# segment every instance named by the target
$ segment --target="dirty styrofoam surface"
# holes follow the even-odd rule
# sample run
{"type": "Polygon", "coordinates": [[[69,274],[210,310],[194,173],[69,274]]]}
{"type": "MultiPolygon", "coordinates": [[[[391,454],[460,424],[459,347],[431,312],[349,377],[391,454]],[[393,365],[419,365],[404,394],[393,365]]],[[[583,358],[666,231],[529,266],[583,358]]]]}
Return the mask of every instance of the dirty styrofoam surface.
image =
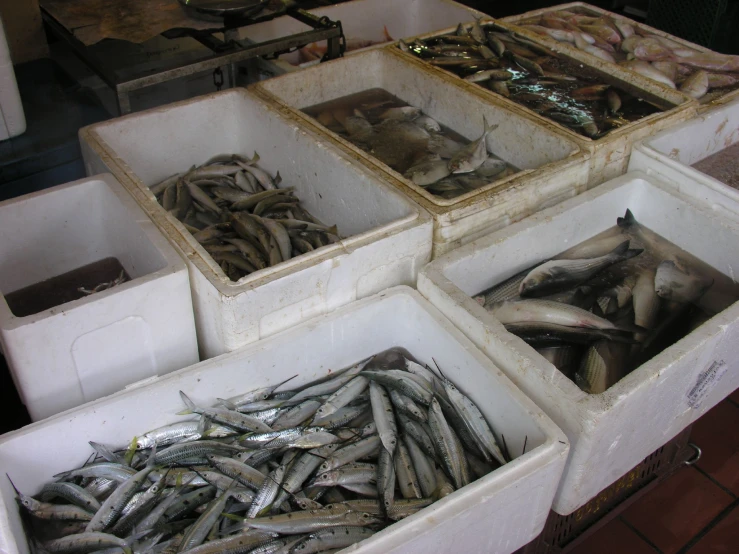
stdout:
{"type": "MultiPolygon", "coordinates": [[[[394,0],[355,0],[307,11],[319,17],[327,17],[334,21],[340,21],[348,45],[373,42],[370,46],[347,51],[346,56],[387,43],[386,29],[391,41],[447,27],[453,24],[469,21],[476,17],[485,17],[482,13],[450,0],[405,0],[401,2],[394,0]]],[[[257,43],[311,30],[309,26],[289,16],[284,16],[268,21],[239,29],[239,38],[257,43]]],[[[258,65],[258,80],[298,70],[318,62],[301,62],[299,52],[295,51],[273,60],[260,59],[258,65]]],[[[325,47],[326,41],[318,44],[325,47]]]]}
{"type": "Polygon", "coordinates": [[[419,276],[418,289],[499,366],[569,436],[571,451],[552,509],[564,516],[579,508],[680,432],[739,386],[739,363],[736,344],[739,339],[739,303],[734,304],[600,394],[589,396],[521,339],[511,334],[486,310],[470,297],[615,225],[616,219],[630,208],[639,222],[728,276],[734,274],[739,263],[739,220],[721,217],[707,201],[686,196],[640,172],[632,172],[604,184],[577,197],[474,242],[430,263],[419,276]]]}
{"type": "MultiPolygon", "coordinates": [[[[516,25],[522,25],[543,15],[564,10],[573,10],[577,13],[581,13],[598,17],[605,17],[631,25],[641,33],[656,35],[682,45],[688,48],[699,52],[710,53],[715,53],[708,48],[691,42],[679,37],[631,19],[624,16],[584,2],[571,2],[552,6],[502,18],[500,21],[516,25]]],[[[702,104],[696,109],[703,111],[730,101],[739,98],[739,89],[730,91],[709,103],[702,104]]],[[[581,51],[570,44],[558,42],[566,50],[576,51],[583,54],[588,60],[598,60],[599,58],[581,51]]],[[[630,70],[625,69],[634,75],[641,75],[630,70]]],[[[654,83],[658,82],[648,79],[654,83]]],[[[612,66],[610,62],[605,62],[612,66]]]]}
{"type": "MultiPolygon", "coordinates": [[[[9,475],[21,492],[36,493],[53,474],[82,464],[90,453],[89,440],[101,441],[109,445],[126,445],[136,434],[178,420],[174,414],[181,409],[180,390],[185,391],[196,403],[209,405],[218,399],[278,382],[297,375],[290,383],[297,387],[392,347],[404,347],[421,363],[432,364],[432,357],[462,391],[476,403],[496,432],[503,435],[511,452],[518,453],[514,460],[416,514],[389,527],[353,548],[353,553],[418,553],[459,551],[509,553],[534,539],[543,528],[569,448],[563,433],[477,349],[432,306],[415,291],[407,287],[396,287],[254,344],[52,418],[0,437],[0,471],[9,475]]],[[[6,479],[0,480],[0,553],[24,554],[28,552],[10,482],[6,479]]]]}
{"type": "Polygon", "coordinates": [[[0,18],[0,141],[25,133],[26,127],[25,116],[10,55],[3,23],[0,18]]]}
{"type": "Polygon", "coordinates": [[[243,89],[236,89],[90,126],[79,132],[87,173],[105,170],[116,175],[188,262],[200,351],[204,359],[227,352],[350,302],[398,284],[414,284],[420,267],[431,258],[432,223],[429,214],[388,184],[327,143],[322,143],[307,131],[243,89]],[[182,224],[160,206],[148,187],[178,172],[182,172],[218,154],[235,153],[251,156],[255,150],[261,155],[259,165],[273,175],[280,171],[283,186],[295,186],[296,195],[314,216],[329,225],[336,223],[343,240],[232,282],[182,224]]]}
{"type": "Polygon", "coordinates": [[[427,209],[434,216],[434,256],[438,255],[546,207],[571,197],[586,189],[588,178],[588,161],[575,142],[568,139],[552,125],[535,120],[522,111],[459,89],[447,78],[432,74],[388,49],[377,49],[350,57],[333,61],[252,85],[250,89],[300,120],[376,171],[383,172],[406,194],[427,209]],[[483,131],[483,115],[491,125],[499,126],[488,135],[488,148],[501,158],[522,170],[515,174],[455,198],[445,199],[428,192],[350,142],[322,126],[316,120],[302,112],[304,108],[373,88],[382,88],[469,139],[474,141],[483,131]]]}
{"type": "Polygon", "coordinates": [[[629,165],[629,169],[643,171],[648,174],[657,176],[668,182],[686,195],[696,195],[700,198],[712,202],[717,210],[725,210],[739,215],[739,190],[738,190],[690,166],[720,151],[739,143],[739,98],[734,101],[705,112],[698,117],[673,128],[662,132],[649,139],[636,144],[629,165]]]}
{"type": "MultiPolygon", "coordinates": [[[[436,75],[448,77],[458,86],[486,98],[492,98],[506,106],[522,110],[537,120],[554,126],[590,156],[589,187],[621,175],[626,171],[633,144],[639,140],[695,116],[697,102],[684,94],[613,64],[604,61],[573,48],[568,48],[553,40],[497,20],[496,24],[552,51],[558,58],[587,68],[603,82],[620,88],[660,107],[663,111],[652,114],[613,130],[601,138],[595,139],[587,137],[480,85],[466,81],[441,67],[434,66],[412,54],[401,52],[395,45],[387,47],[407,59],[436,75]]],[[[449,28],[441,31],[416,37],[422,39],[455,32],[456,28],[449,28]]],[[[482,26],[492,21],[481,21],[482,26]]]]}
{"type": "Polygon", "coordinates": [[[183,261],[121,185],[109,175],[99,175],[0,203],[0,226],[4,238],[0,245],[0,342],[21,399],[35,421],[114,392],[135,381],[183,368],[199,361],[187,268],[183,261]],[[132,279],[113,288],[24,317],[17,317],[10,311],[4,295],[108,257],[116,257],[132,279]]]}

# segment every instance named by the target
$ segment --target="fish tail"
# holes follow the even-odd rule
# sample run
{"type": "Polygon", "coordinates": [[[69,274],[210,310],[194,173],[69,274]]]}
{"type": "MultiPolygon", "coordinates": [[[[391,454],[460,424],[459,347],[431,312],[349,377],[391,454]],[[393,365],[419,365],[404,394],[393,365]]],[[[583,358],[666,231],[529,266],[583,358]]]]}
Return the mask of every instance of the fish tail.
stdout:
{"type": "Polygon", "coordinates": [[[188,409],[178,413],[178,415],[185,415],[191,413],[195,413],[197,409],[195,405],[192,401],[183,391],[179,391],[181,398],[188,409]]]}
{"type": "Polygon", "coordinates": [[[627,260],[637,256],[644,252],[644,249],[630,249],[625,252],[623,256],[625,261],[626,260],[627,260]]]}
{"type": "Polygon", "coordinates": [[[391,35],[390,35],[386,25],[384,25],[383,28],[383,30],[385,41],[390,42],[394,41],[394,40],[391,35]]]}
{"type": "Polygon", "coordinates": [[[625,256],[629,249],[630,241],[627,239],[611,251],[610,255],[625,256]]]}
{"type": "Polygon", "coordinates": [[[627,209],[625,213],[624,217],[617,218],[617,225],[622,228],[627,228],[631,227],[637,223],[635,218],[630,210],[631,209],[627,209]]]}
{"type": "Polygon", "coordinates": [[[498,124],[492,125],[489,124],[484,114],[483,116],[484,128],[484,134],[485,136],[492,131],[498,128],[499,126],[498,124]]]}

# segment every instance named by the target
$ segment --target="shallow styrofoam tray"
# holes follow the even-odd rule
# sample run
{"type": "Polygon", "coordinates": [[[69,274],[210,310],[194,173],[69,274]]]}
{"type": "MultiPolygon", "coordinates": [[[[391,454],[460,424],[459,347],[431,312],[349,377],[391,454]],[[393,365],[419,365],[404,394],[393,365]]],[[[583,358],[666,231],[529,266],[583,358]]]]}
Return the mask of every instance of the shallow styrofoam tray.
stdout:
{"type": "MultiPolygon", "coordinates": [[[[602,138],[594,139],[585,136],[510,99],[504,97],[478,84],[465,81],[450,71],[432,65],[410,53],[401,52],[396,45],[387,46],[405,58],[435,74],[449,77],[458,86],[486,98],[494,98],[505,105],[524,111],[536,119],[554,126],[566,136],[579,144],[582,150],[590,154],[590,167],[589,185],[593,186],[620,175],[626,171],[631,150],[636,141],[695,116],[697,103],[693,99],[682,93],[616,65],[608,63],[573,48],[565,48],[558,42],[499,21],[495,24],[525,37],[531,42],[544,46],[553,52],[560,59],[586,67],[603,82],[617,87],[660,106],[663,110],[612,130],[602,138]]],[[[421,39],[455,32],[455,27],[417,37],[421,39]]],[[[483,20],[482,26],[493,20],[483,20]]]]}
{"type": "MultiPolygon", "coordinates": [[[[344,35],[349,43],[356,40],[375,42],[369,47],[346,51],[346,56],[371,48],[376,48],[387,42],[386,32],[394,40],[427,32],[470,20],[475,17],[485,17],[482,13],[450,0],[405,0],[401,2],[394,0],[355,0],[307,11],[319,17],[327,17],[332,20],[341,22],[344,35]]],[[[239,37],[256,43],[310,30],[309,26],[288,15],[266,22],[239,29],[239,37]]],[[[260,59],[258,65],[259,78],[268,78],[297,70],[312,65],[318,62],[300,62],[300,54],[295,50],[274,60],[260,59]]]]}
{"type": "Polygon", "coordinates": [[[629,170],[637,170],[660,177],[687,195],[695,195],[713,202],[717,210],[725,210],[739,215],[739,191],[711,176],[691,167],[695,163],[734,145],[739,143],[739,98],[733,101],[704,112],[696,118],[660,133],[635,145],[629,164],[629,170]]]}
{"type": "Polygon", "coordinates": [[[184,262],[122,186],[111,175],[100,175],[0,202],[0,333],[3,352],[22,401],[35,421],[114,392],[135,381],[183,368],[199,361],[188,274],[184,262]],[[109,257],[116,257],[132,279],[121,285],[20,318],[12,313],[5,299],[7,294],[109,257]]]}
{"type": "Polygon", "coordinates": [[[739,302],[734,304],[620,380],[602,394],[588,395],[521,339],[511,334],[486,310],[470,297],[539,262],[551,257],[615,225],[616,219],[630,208],[639,222],[728,276],[734,274],[739,264],[739,220],[720,216],[708,202],[683,195],[668,185],[636,171],[615,179],[577,197],[467,245],[429,264],[419,276],[418,289],[499,366],[510,378],[552,418],[567,435],[571,444],[570,455],[552,509],[563,516],[572,513],[672,438],[739,386],[739,302]]]}
{"type": "MultiPolygon", "coordinates": [[[[564,4],[556,5],[502,18],[500,21],[518,26],[543,15],[564,10],[574,10],[578,13],[599,17],[603,16],[629,24],[641,31],[662,37],[700,52],[715,53],[710,49],[666,32],[628,18],[624,16],[584,2],[572,2],[564,4]]],[[[735,89],[710,102],[698,106],[698,111],[703,111],[732,100],[739,98],[739,89],[735,89]]],[[[600,59],[595,56],[583,52],[571,45],[559,42],[564,49],[577,51],[592,61],[600,59]]],[[[522,30],[528,37],[531,31],[522,30]]],[[[625,69],[635,75],[640,75],[632,70],[625,69]]],[[[553,39],[548,39],[557,44],[553,39]]],[[[541,38],[538,34],[534,36],[541,38]]],[[[649,80],[654,83],[658,81],[649,80]]]]}
{"type": "MultiPolygon", "coordinates": [[[[21,491],[34,493],[54,474],[83,463],[89,454],[89,439],[120,446],[141,432],[177,420],[175,413],[182,409],[178,391],[183,390],[200,404],[214,403],[218,397],[227,397],[297,375],[290,383],[299,386],[394,346],[404,347],[422,363],[432,364],[432,357],[462,391],[473,399],[498,433],[503,434],[515,460],[349,550],[364,553],[492,552],[508,554],[536,537],[544,525],[569,448],[562,432],[437,310],[411,288],[399,287],[357,302],[272,337],[157,380],[134,390],[128,390],[0,437],[0,472],[8,474],[21,491]]],[[[7,478],[0,481],[0,553],[18,554],[27,552],[12,488],[7,478]]]]}
{"type": "Polygon", "coordinates": [[[249,88],[289,113],[377,171],[384,173],[406,194],[427,209],[434,217],[434,256],[438,255],[493,230],[525,217],[546,206],[552,205],[585,190],[588,179],[588,161],[575,142],[568,139],[551,124],[538,121],[516,107],[510,108],[493,99],[480,97],[458,88],[447,78],[432,74],[389,49],[376,49],[352,57],[333,61],[253,85],[249,88]],[[504,160],[523,170],[518,173],[452,199],[445,199],[428,192],[337,134],[327,129],[301,110],[307,107],[373,88],[382,88],[472,141],[482,134],[484,115],[491,125],[500,125],[488,136],[488,147],[504,160]]]}
{"type": "Polygon", "coordinates": [[[328,143],[317,141],[316,136],[245,90],[235,89],[89,126],[79,132],[87,173],[105,170],[114,173],[185,258],[189,268],[200,352],[204,359],[221,354],[362,297],[399,284],[414,284],[419,268],[431,258],[432,224],[429,214],[397,190],[328,143]],[[183,171],[218,154],[235,153],[250,155],[257,150],[261,167],[273,175],[280,171],[284,186],[294,186],[298,197],[314,216],[329,225],[336,223],[343,240],[232,282],[182,224],[160,206],[148,187],[175,173],[183,171]]]}

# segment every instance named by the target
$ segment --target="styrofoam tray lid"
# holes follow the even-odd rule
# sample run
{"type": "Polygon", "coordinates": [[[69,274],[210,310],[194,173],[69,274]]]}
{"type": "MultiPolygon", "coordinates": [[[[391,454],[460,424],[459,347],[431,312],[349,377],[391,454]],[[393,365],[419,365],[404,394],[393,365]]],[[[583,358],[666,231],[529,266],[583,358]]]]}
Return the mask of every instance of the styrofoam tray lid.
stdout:
{"type": "MultiPolygon", "coordinates": [[[[407,348],[421,363],[437,363],[448,370],[447,375],[476,402],[498,433],[505,434],[510,452],[521,452],[527,440],[526,453],[491,473],[355,547],[357,551],[378,553],[413,546],[415,541],[423,542],[441,522],[465,528],[476,518],[475,509],[503,494],[536,507],[538,516],[545,517],[550,505],[538,505],[538,490],[518,499],[530,476],[554,466],[545,479],[557,481],[569,447],[563,432],[454,326],[412,288],[396,287],[209,361],[128,387],[123,391],[73,409],[0,437],[0,472],[9,474],[20,491],[35,493],[43,482],[54,474],[84,462],[90,452],[86,441],[95,440],[111,445],[126,445],[135,434],[177,420],[174,414],[183,408],[177,391],[182,390],[202,405],[298,374],[292,382],[296,387],[396,345],[407,348]]],[[[13,490],[7,478],[0,481],[0,551],[9,554],[26,553],[13,490]]],[[[494,521],[477,523],[477,533],[482,533],[481,524],[495,526],[494,521]]],[[[500,531],[515,536],[515,528],[500,531]]]]}

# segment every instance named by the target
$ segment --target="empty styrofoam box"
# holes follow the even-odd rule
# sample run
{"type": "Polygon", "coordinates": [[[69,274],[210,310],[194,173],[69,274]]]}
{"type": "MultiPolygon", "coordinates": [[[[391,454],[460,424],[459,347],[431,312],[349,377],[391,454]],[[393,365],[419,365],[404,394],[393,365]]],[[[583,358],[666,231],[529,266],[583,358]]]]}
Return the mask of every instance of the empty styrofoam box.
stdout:
{"type": "Polygon", "coordinates": [[[399,284],[415,284],[419,268],[430,260],[432,233],[431,217],[411,200],[331,145],[318,141],[316,136],[245,90],[235,89],[89,126],[79,132],[87,173],[110,171],[126,186],[159,228],[184,256],[189,269],[201,357],[208,358],[227,352],[362,297],[399,284]],[[177,219],[160,206],[148,187],[178,172],[182,172],[218,154],[237,153],[251,156],[256,151],[260,156],[259,166],[273,175],[280,171],[283,186],[295,186],[295,194],[310,213],[328,225],[336,224],[343,240],[249,275],[234,283],[177,219]]]}
{"type": "MultiPolygon", "coordinates": [[[[355,0],[308,11],[318,17],[327,17],[333,21],[340,21],[347,43],[347,55],[373,48],[391,41],[447,27],[453,24],[470,21],[476,17],[485,17],[482,13],[450,0],[405,0],[401,2],[394,0],[355,0]]],[[[261,42],[311,30],[309,26],[287,15],[265,22],[239,29],[239,38],[254,42],[261,42]]],[[[259,79],[268,78],[315,64],[317,61],[301,61],[299,51],[293,51],[274,60],[259,59],[258,70],[259,79]]],[[[318,46],[325,47],[326,42],[322,41],[318,46]]]]}
{"type": "MultiPolygon", "coordinates": [[[[613,129],[603,136],[594,138],[588,137],[511,99],[494,92],[481,84],[468,82],[442,67],[433,65],[411,53],[399,53],[404,57],[433,73],[450,77],[457,85],[484,97],[493,98],[504,105],[522,110],[537,120],[551,124],[590,155],[589,186],[594,186],[625,173],[633,145],[637,141],[696,116],[697,102],[683,93],[616,65],[532,32],[497,20],[496,25],[525,39],[530,42],[547,48],[561,61],[585,68],[589,74],[603,83],[614,86],[658,107],[659,111],[613,129]]],[[[444,34],[455,33],[456,27],[434,32],[415,38],[425,39],[444,34]]],[[[400,52],[399,48],[394,45],[387,48],[400,52]]],[[[481,21],[482,26],[493,21],[481,21]]]]}
{"type": "Polygon", "coordinates": [[[696,195],[715,204],[716,209],[739,214],[739,191],[723,182],[690,166],[729,147],[736,148],[739,141],[739,99],[705,112],[694,119],[662,132],[647,140],[642,141],[635,146],[629,165],[629,170],[637,170],[660,177],[687,195],[696,195]]]}
{"type": "Polygon", "coordinates": [[[634,171],[472,243],[429,264],[419,276],[418,289],[501,368],[567,435],[572,447],[552,510],[566,516],[585,504],[710,409],[739,386],[739,303],[731,306],[635,370],[601,394],[588,395],[525,342],[506,330],[494,316],[470,297],[615,225],[616,219],[630,209],[640,223],[728,276],[734,275],[739,264],[739,221],[720,216],[708,202],[682,195],[668,185],[634,171]]]}
{"type": "Polygon", "coordinates": [[[185,367],[199,361],[188,273],[184,262],[122,186],[111,175],[99,175],[0,203],[0,313],[0,343],[20,396],[33,420],[38,420],[122,389],[130,383],[185,367]],[[20,317],[12,312],[5,299],[9,294],[107,258],[116,258],[131,279],[114,287],[34,313],[20,317]]]}
{"type": "Polygon", "coordinates": [[[510,107],[490,98],[486,99],[455,86],[449,76],[432,73],[422,66],[408,61],[398,52],[388,49],[377,49],[350,57],[333,61],[252,85],[251,90],[291,113],[331,141],[341,145],[346,152],[386,175],[407,195],[415,200],[434,216],[434,256],[438,255],[586,190],[589,176],[589,161],[574,141],[568,139],[550,123],[536,120],[514,105],[510,107]],[[452,199],[444,199],[425,190],[374,157],[328,129],[300,110],[305,108],[356,93],[380,87],[470,140],[478,139],[483,129],[483,117],[496,128],[488,136],[488,149],[521,171],[452,199]]]}
{"type": "MultiPolygon", "coordinates": [[[[185,391],[196,403],[209,405],[219,399],[295,377],[290,384],[297,387],[393,347],[403,347],[422,363],[432,364],[434,359],[454,383],[476,403],[497,434],[503,434],[514,460],[412,516],[395,524],[349,550],[359,553],[404,554],[453,551],[510,553],[537,537],[545,522],[568,451],[565,435],[465,337],[417,292],[407,287],[396,287],[238,350],[65,413],[0,437],[0,471],[9,475],[15,485],[24,493],[36,493],[54,474],[83,464],[90,453],[89,440],[124,446],[135,435],[176,420],[182,405],[178,391],[185,391]]],[[[24,554],[28,551],[11,484],[6,478],[0,480],[0,553],[24,554]]]]}

